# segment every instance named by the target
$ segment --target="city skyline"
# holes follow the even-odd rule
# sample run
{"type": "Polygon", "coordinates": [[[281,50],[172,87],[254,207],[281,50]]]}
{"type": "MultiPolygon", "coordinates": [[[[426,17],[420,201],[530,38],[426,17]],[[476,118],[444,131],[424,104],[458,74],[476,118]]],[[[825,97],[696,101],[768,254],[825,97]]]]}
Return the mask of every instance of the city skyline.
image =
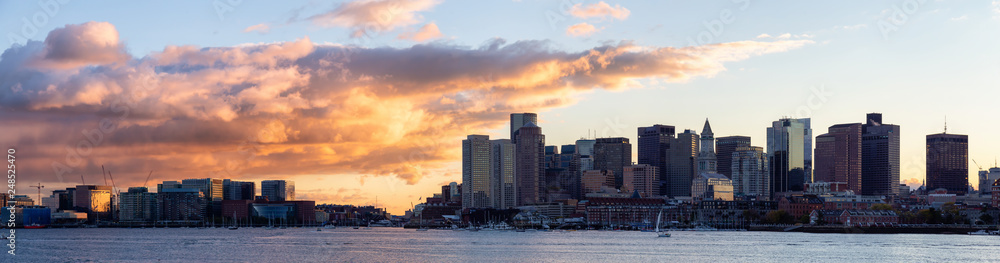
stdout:
{"type": "Polygon", "coordinates": [[[948,133],[968,135],[968,183],[979,188],[977,160],[986,170],[1000,153],[999,123],[990,120],[993,98],[999,97],[1000,52],[991,46],[1000,36],[984,33],[1000,31],[1000,4],[993,2],[959,3],[924,2],[905,14],[905,23],[891,19],[904,3],[772,3],[754,2],[690,3],[678,10],[673,3],[574,1],[477,1],[390,1],[325,3],[304,2],[217,4],[211,2],[151,3],[139,7],[132,3],[14,2],[0,4],[0,24],[4,25],[0,83],[0,121],[12,124],[0,137],[0,144],[18,149],[20,173],[19,193],[35,193],[28,185],[40,183],[52,190],[101,181],[100,165],[109,167],[122,187],[141,186],[152,169],[152,181],[178,181],[192,177],[242,181],[282,179],[298,182],[295,198],[323,203],[374,204],[376,198],[395,215],[410,208],[409,204],[451,182],[462,182],[461,140],[470,134],[488,135],[490,139],[510,139],[510,113],[537,113],[537,125],[544,130],[545,145],[568,145],[581,138],[625,138],[632,142],[630,163],[638,161],[636,128],[659,124],[697,131],[710,118],[715,138],[748,135],[752,146],[766,146],[766,126],[781,117],[810,118],[814,139],[832,125],[861,122],[866,113],[878,112],[906,131],[900,136],[900,180],[916,186],[925,178],[925,136],[943,132],[947,117],[948,133]],[[389,20],[368,15],[387,11],[389,20]]]}

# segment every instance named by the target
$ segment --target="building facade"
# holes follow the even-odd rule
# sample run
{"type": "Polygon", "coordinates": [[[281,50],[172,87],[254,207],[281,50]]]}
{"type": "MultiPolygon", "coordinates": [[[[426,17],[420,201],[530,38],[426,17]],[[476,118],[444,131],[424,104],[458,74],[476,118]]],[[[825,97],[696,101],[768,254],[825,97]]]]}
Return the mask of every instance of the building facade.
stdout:
{"type": "Polygon", "coordinates": [[[515,152],[515,182],[517,186],[518,206],[537,203],[541,201],[542,193],[543,176],[545,172],[544,161],[544,155],[545,137],[542,133],[542,129],[535,124],[530,122],[519,128],[516,135],[515,152]]]}
{"type": "Polygon", "coordinates": [[[677,197],[687,197],[691,196],[691,184],[693,179],[699,174],[697,161],[697,157],[699,150],[699,135],[691,130],[685,130],[683,133],[677,134],[675,139],[672,140],[668,151],[669,155],[669,180],[666,186],[668,188],[667,195],[672,198],[677,197]]]}
{"type": "Polygon", "coordinates": [[[293,181],[287,180],[265,180],[261,182],[261,196],[265,197],[271,201],[295,201],[295,185],[293,181]]]}
{"type": "Polygon", "coordinates": [[[192,223],[202,221],[207,204],[203,194],[198,189],[190,188],[169,188],[157,193],[157,204],[159,219],[162,222],[175,223],[192,223]]]}
{"type": "Polygon", "coordinates": [[[510,137],[509,137],[512,141],[512,143],[516,143],[517,133],[519,129],[529,123],[537,126],[538,123],[537,114],[533,113],[514,113],[510,115],[510,137]]]}
{"type": "Polygon", "coordinates": [[[613,137],[611,138],[598,138],[595,143],[594,150],[595,161],[594,166],[594,170],[609,170],[613,171],[616,178],[616,188],[621,188],[623,181],[623,174],[625,166],[631,165],[632,161],[632,154],[631,145],[628,138],[620,137],[613,137]]]}
{"type": "Polygon", "coordinates": [[[963,135],[942,133],[940,134],[932,134],[926,136],[926,189],[931,190],[942,188],[946,189],[949,193],[959,195],[965,195],[968,190],[968,135],[963,135]]]}
{"type": "Polygon", "coordinates": [[[811,182],[812,168],[812,132],[810,126],[811,120],[807,118],[797,119],[783,118],[777,121],[772,122],[772,126],[767,128],[767,149],[772,186],[772,192],[789,192],[802,191],[804,183],[811,182]]]}
{"type": "Polygon", "coordinates": [[[723,175],[712,172],[702,172],[699,176],[694,179],[692,183],[691,197],[697,200],[711,200],[734,201],[734,191],[732,181],[723,175]]]}
{"type": "Polygon", "coordinates": [[[845,182],[849,191],[861,192],[862,186],[862,123],[851,123],[849,124],[838,124],[829,127],[828,133],[816,136],[814,182],[845,182]]]}
{"type": "Polygon", "coordinates": [[[157,194],[149,192],[146,187],[130,187],[127,193],[120,193],[119,212],[119,221],[127,223],[134,222],[153,222],[158,218],[157,211],[157,194]]]}
{"type": "Polygon", "coordinates": [[[706,119],[702,132],[700,135],[698,158],[698,168],[699,172],[704,172],[717,173],[717,158],[715,150],[715,141],[714,134],[711,129],[708,119],[706,119]]]}
{"type": "Polygon", "coordinates": [[[493,201],[493,187],[491,173],[491,161],[492,145],[488,135],[468,135],[466,140],[462,140],[462,182],[463,186],[462,201],[463,208],[493,207],[493,201]]]}
{"type": "Polygon", "coordinates": [[[743,200],[756,200],[765,201],[770,200],[771,187],[768,157],[764,152],[762,147],[752,146],[737,148],[731,155],[731,171],[734,188],[735,196],[743,200]]]}
{"type": "Polygon", "coordinates": [[[675,126],[657,124],[649,127],[639,127],[637,132],[638,136],[637,156],[638,164],[647,164],[656,167],[658,172],[657,179],[658,195],[666,195],[668,188],[669,180],[668,173],[669,169],[668,164],[668,151],[670,148],[670,141],[675,137],[675,126]]]}
{"type": "Polygon", "coordinates": [[[493,192],[493,207],[502,209],[516,206],[517,199],[515,177],[515,145],[508,139],[490,140],[491,150],[491,159],[490,163],[493,192]]]}
{"type": "Polygon", "coordinates": [[[639,164],[624,167],[624,171],[623,180],[624,178],[623,192],[630,193],[637,193],[642,197],[649,197],[658,196],[659,188],[659,182],[657,178],[658,174],[658,167],[646,164],[639,164]]]}
{"type": "Polygon", "coordinates": [[[897,191],[897,186],[900,181],[900,125],[884,124],[880,113],[868,113],[866,123],[862,128],[862,169],[861,174],[862,182],[861,195],[895,195],[897,191]]]}
{"type": "Polygon", "coordinates": [[[732,168],[732,154],[739,149],[743,147],[751,147],[751,138],[747,136],[728,136],[724,137],[720,137],[716,138],[717,172],[733,179],[732,168]]]}
{"type": "Polygon", "coordinates": [[[583,172],[582,180],[584,194],[593,193],[598,193],[615,192],[615,177],[612,170],[587,170],[583,172]]]}

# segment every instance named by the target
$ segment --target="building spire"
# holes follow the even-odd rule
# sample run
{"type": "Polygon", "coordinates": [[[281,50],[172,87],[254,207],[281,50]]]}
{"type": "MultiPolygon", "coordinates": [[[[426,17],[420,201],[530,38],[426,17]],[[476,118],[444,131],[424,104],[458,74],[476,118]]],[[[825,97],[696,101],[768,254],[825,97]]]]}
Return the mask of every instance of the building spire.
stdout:
{"type": "Polygon", "coordinates": [[[944,132],[942,133],[946,134],[947,132],[947,116],[945,116],[944,127],[944,132]]]}
{"type": "Polygon", "coordinates": [[[711,129],[708,118],[707,117],[702,131],[702,136],[707,135],[714,135],[711,129]]]}

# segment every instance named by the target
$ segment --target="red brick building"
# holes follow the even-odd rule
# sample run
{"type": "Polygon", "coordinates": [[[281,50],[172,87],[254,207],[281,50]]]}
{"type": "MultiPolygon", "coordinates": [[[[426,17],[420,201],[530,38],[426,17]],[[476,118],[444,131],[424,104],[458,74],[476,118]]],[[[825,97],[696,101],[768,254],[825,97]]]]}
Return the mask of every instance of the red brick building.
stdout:
{"type": "Polygon", "coordinates": [[[796,195],[790,196],[783,196],[778,199],[778,209],[786,211],[790,215],[796,218],[802,217],[804,215],[809,215],[814,210],[822,209],[824,206],[824,201],[820,198],[814,195],[804,195],[800,196],[796,195]]]}
{"type": "Polygon", "coordinates": [[[992,198],[992,206],[1000,208],[1000,179],[999,179],[993,183],[992,186],[991,190],[992,198]]]}

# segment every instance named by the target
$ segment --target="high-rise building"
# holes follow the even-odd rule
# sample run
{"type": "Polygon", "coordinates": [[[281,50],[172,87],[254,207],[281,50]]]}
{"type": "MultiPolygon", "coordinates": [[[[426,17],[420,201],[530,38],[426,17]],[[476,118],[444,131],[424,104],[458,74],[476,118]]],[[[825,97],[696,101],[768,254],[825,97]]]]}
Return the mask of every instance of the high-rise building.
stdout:
{"type": "Polygon", "coordinates": [[[293,181],[287,180],[265,180],[261,182],[261,195],[266,198],[270,201],[295,201],[295,185],[293,181]]]}
{"type": "Polygon", "coordinates": [[[772,185],[770,181],[771,177],[769,166],[768,158],[762,147],[752,146],[737,148],[731,155],[732,160],[731,165],[732,183],[733,183],[735,195],[740,197],[745,200],[758,200],[765,201],[770,200],[771,189],[772,185]]]}
{"type": "Polygon", "coordinates": [[[767,128],[767,149],[772,186],[771,192],[789,192],[802,191],[805,183],[812,182],[812,132],[810,126],[810,118],[797,119],[783,118],[777,121],[772,122],[772,126],[767,128]]]}
{"type": "Polygon", "coordinates": [[[900,181],[900,125],[882,124],[882,115],[878,113],[868,113],[867,122],[862,126],[861,183],[861,194],[877,196],[892,195],[897,193],[897,186],[900,181]]]}
{"type": "Polygon", "coordinates": [[[857,193],[861,193],[862,185],[862,123],[852,123],[848,124],[841,124],[830,126],[827,133],[816,137],[814,182],[835,182],[846,183],[847,190],[851,190],[857,193]]]}
{"type": "Polygon", "coordinates": [[[112,208],[113,206],[111,196],[112,186],[94,185],[78,185],[75,189],[74,206],[75,210],[79,212],[88,213],[88,222],[96,222],[96,220],[112,220],[112,208]]]}
{"type": "MultiPolygon", "coordinates": [[[[50,208],[51,212],[54,212],[64,210],[74,210],[73,199],[68,189],[66,190],[54,190],[49,197],[43,197],[42,204],[50,208]]],[[[75,193],[75,188],[68,188],[73,189],[75,193]]]]}
{"type": "Polygon", "coordinates": [[[493,190],[491,172],[491,143],[488,135],[468,135],[466,140],[462,140],[462,149],[463,185],[462,202],[463,208],[484,208],[493,206],[492,192],[493,190]]]}
{"type": "Polygon", "coordinates": [[[537,203],[541,201],[544,181],[545,168],[544,163],[544,154],[545,138],[540,127],[538,127],[535,123],[529,122],[519,128],[516,135],[515,154],[515,162],[516,164],[515,175],[517,187],[516,191],[518,196],[518,206],[537,203]]]}
{"type": "Polygon", "coordinates": [[[225,200],[254,200],[256,193],[256,186],[255,182],[243,181],[233,181],[229,179],[223,179],[223,191],[224,189],[223,198],[225,200]]]}
{"type": "Polygon", "coordinates": [[[1000,167],[993,167],[983,171],[979,171],[979,187],[980,195],[986,197],[991,196],[992,192],[992,183],[997,181],[1000,177],[1000,167]]]}
{"type": "Polygon", "coordinates": [[[731,173],[732,153],[741,147],[751,147],[751,138],[747,136],[727,136],[725,137],[720,137],[716,138],[717,166],[718,173],[725,175],[729,178],[733,178],[731,173]]]}
{"type": "Polygon", "coordinates": [[[519,129],[529,123],[531,123],[537,127],[538,123],[537,114],[533,113],[514,113],[510,115],[510,139],[513,141],[511,142],[516,144],[517,133],[519,129]]]}
{"type": "Polygon", "coordinates": [[[202,192],[195,188],[167,188],[156,194],[157,200],[158,216],[161,221],[166,222],[172,222],[189,223],[201,221],[205,213],[204,210],[207,207],[206,200],[202,192]]]}
{"type": "Polygon", "coordinates": [[[509,139],[498,139],[490,141],[491,147],[491,159],[490,163],[493,192],[493,207],[501,209],[515,207],[517,201],[515,177],[515,147],[509,139]]]}
{"type": "Polygon", "coordinates": [[[657,183],[657,195],[666,195],[668,190],[667,186],[669,183],[668,151],[670,147],[670,141],[675,137],[675,126],[657,124],[649,127],[639,127],[637,132],[638,136],[637,156],[638,164],[647,164],[658,168],[657,183]]]}
{"type": "Polygon", "coordinates": [[[697,156],[698,160],[698,168],[700,172],[717,173],[717,159],[715,149],[715,142],[714,135],[711,129],[708,119],[706,119],[702,132],[700,135],[699,151],[697,156]]]}
{"type": "Polygon", "coordinates": [[[203,203],[207,206],[202,210],[204,213],[203,218],[209,218],[213,216],[221,216],[221,203],[224,197],[223,179],[202,178],[204,179],[182,179],[181,188],[198,189],[201,193],[206,202],[203,203]]]}
{"type": "Polygon", "coordinates": [[[658,195],[659,192],[658,167],[647,164],[638,164],[624,167],[624,172],[623,176],[624,184],[622,188],[626,193],[637,193],[643,197],[650,197],[658,195]]]}
{"type": "Polygon", "coordinates": [[[968,190],[968,135],[963,135],[942,133],[940,134],[932,134],[926,136],[926,188],[929,192],[939,188],[945,188],[948,193],[959,195],[965,195],[968,190]]]}
{"type": "Polygon", "coordinates": [[[613,175],[613,171],[607,170],[584,170],[582,177],[584,194],[604,192],[615,192],[615,176],[613,175]]]}
{"type": "Polygon", "coordinates": [[[559,181],[560,187],[565,192],[569,194],[572,199],[580,199],[583,197],[582,186],[582,181],[581,158],[579,153],[577,153],[575,144],[570,144],[560,146],[560,153],[558,156],[557,167],[565,170],[560,175],[559,181]]]}
{"type": "Polygon", "coordinates": [[[616,178],[616,188],[621,188],[623,181],[622,177],[625,166],[631,165],[632,161],[631,154],[631,145],[628,138],[620,137],[614,137],[610,138],[597,138],[594,147],[594,170],[609,170],[613,171],[616,178]]]}
{"type": "Polygon", "coordinates": [[[672,198],[677,197],[686,197],[691,196],[691,184],[693,179],[699,174],[697,160],[697,155],[699,151],[699,135],[691,130],[685,130],[683,133],[677,134],[675,138],[671,140],[670,147],[668,151],[668,167],[669,169],[666,195],[672,198]]]}
{"type": "Polygon", "coordinates": [[[119,222],[153,222],[158,218],[157,213],[157,193],[150,193],[146,187],[130,187],[127,193],[120,193],[119,212],[119,222]]]}

